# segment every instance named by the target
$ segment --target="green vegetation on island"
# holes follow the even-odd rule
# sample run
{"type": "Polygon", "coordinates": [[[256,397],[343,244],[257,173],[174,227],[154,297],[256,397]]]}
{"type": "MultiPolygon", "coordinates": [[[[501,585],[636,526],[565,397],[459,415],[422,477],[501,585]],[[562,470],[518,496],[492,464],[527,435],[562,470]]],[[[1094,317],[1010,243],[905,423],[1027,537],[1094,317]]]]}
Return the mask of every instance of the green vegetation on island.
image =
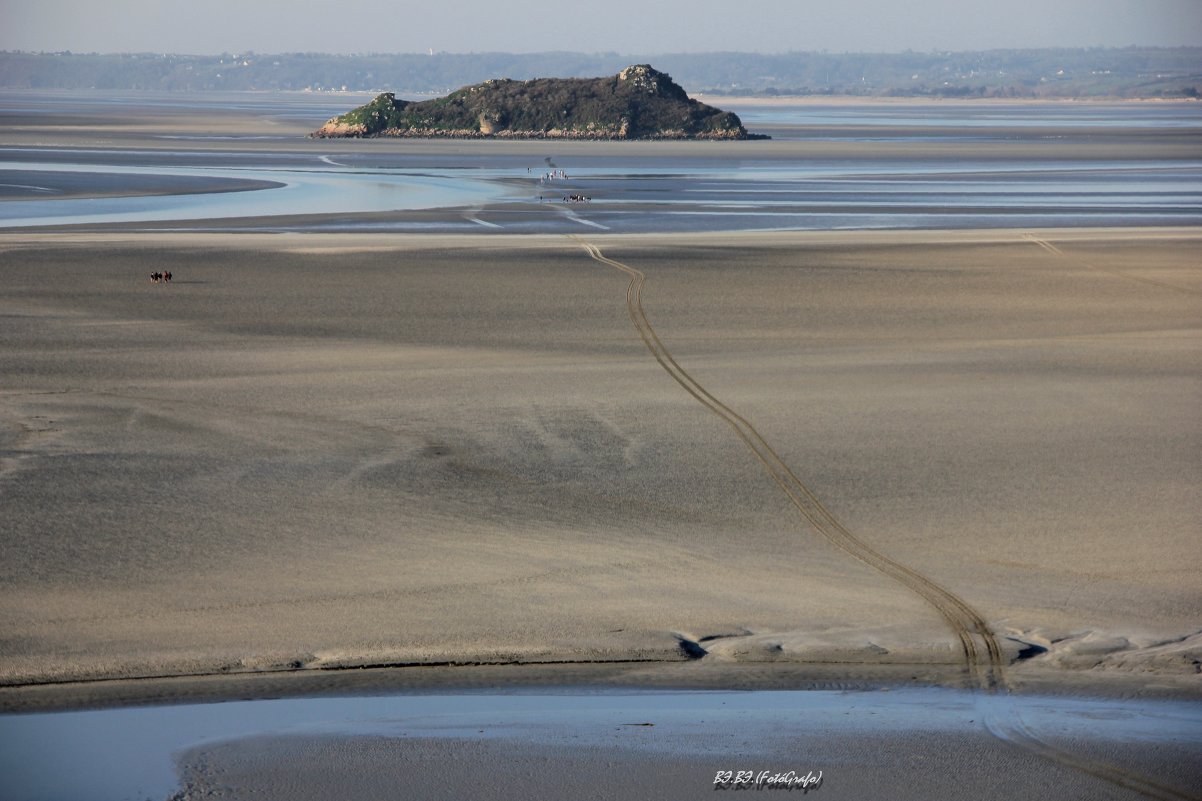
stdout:
{"type": "Polygon", "coordinates": [[[397,99],[394,93],[382,93],[369,103],[333,118],[312,135],[316,137],[463,137],[594,139],[757,139],[746,131],[737,115],[695,101],[667,75],[647,65],[633,65],[614,76],[598,78],[542,78],[526,81],[495,79],[459,89],[444,97],[418,102],[397,99]]]}

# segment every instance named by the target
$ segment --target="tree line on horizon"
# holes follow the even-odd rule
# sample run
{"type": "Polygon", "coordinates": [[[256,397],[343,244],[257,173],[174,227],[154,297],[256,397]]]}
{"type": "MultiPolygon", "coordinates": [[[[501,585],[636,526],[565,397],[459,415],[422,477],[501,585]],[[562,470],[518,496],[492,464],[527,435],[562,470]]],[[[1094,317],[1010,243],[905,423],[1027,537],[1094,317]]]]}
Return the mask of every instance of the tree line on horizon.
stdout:
{"type": "Polygon", "coordinates": [[[633,55],[556,52],[525,54],[488,53],[380,54],[338,55],[316,53],[195,55],[0,52],[0,88],[145,91],[388,91],[411,96],[445,94],[460,87],[493,78],[596,77],[611,75],[634,63],[648,63],[671,76],[691,94],[789,96],[934,97],[991,98],[1198,98],[1202,80],[1202,48],[1128,48],[1024,49],[965,52],[845,53],[807,52],[767,54],[733,52],[633,55]]]}

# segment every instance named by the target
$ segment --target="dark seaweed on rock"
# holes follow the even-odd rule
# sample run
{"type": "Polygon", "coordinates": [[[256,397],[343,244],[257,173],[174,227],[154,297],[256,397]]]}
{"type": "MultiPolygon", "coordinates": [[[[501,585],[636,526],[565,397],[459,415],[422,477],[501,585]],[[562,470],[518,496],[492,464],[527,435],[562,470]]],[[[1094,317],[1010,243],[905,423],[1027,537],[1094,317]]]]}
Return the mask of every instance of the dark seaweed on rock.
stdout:
{"type": "Polygon", "coordinates": [[[444,97],[420,102],[399,101],[392,92],[379,95],[371,102],[330,120],[313,137],[461,137],[597,139],[738,139],[761,138],[746,131],[737,115],[694,101],[671,77],[646,65],[634,65],[611,77],[584,79],[538,79],[527,81],[496,79],[462,88],[444,97]]]}

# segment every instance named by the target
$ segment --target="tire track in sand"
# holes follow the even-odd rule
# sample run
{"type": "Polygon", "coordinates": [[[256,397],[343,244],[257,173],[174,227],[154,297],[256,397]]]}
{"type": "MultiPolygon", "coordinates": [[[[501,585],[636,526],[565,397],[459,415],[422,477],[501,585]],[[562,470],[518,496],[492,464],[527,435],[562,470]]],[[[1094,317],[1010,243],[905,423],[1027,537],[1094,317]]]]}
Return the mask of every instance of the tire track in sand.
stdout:
{"type": "Polygon", "coordinates": [[[1036,245],[1049,253],[1066,259],[1086,269],[1111,275],[1116,277],[1182,293],[1194,295],[1202,294],[1192,288],[1184,287],[1110,268],[1101,267],[1076,256],[1070,255],[1057,246],[1046,240],[1029,233],[1022,233],[1022,239],[1036,245]]]}
{"type": "MultiPolygon", "coordinates": [[[[958,596],[918,572],[871,548],[838,521],[757,431],[751,423],[709,393],[676,362],[651,325],[643,307],[642,292],[646,277],[641,271],[605,256],[598,247],[571,235],[594,260],[628,274],[627,305],[629,315],[643,341],[662,368],[693,397],[729,425],[763,465],[768,474],[805,519],[831,543],[917,594],[940,614],[956,634],[963,649],[966,671],[982,689],[1007,691],[1003,669],[1004,661],[997,640],[979,613],[958,596]]],[[[1164,801],[1189,801],[1195,798],[1120,768],[1066,752],[1033,734],[1012,705],[997,697],[1005,706],[983,709],[986,729],[999,739],[1025,753],[1029,753],[1140,794],[1164,801]]]]}
{"type": "Polygon", "coordinates": [[[989,691],[1004,685],[1003,658],[996,638],[980,614],[961,598],[915,570],[877,551],[850,532],[798,477],[750,422],[715,397],[676,362],[651,325],[643,307],[642,292],[646,277],[641,271],[605,256],[597,246],[572,236],[597,261],[629,275],[627,306],[630,317],[645,345],[663,369],[695,399],[729,425],[752,452],[790,502],[809,523],[832,544],[902,585],[923,599],[941,615],[955,633],[961,645],[967,671],[977,685],[989,691]]]}
{"type": "Polygon", "coordinates": [[[995,737],[1021,751],[1032,753],[1056,763],[1159,801],[1196,801],[1200,796],[1187,794],[1121,768],[1069,752],[1040,738],[1029,729],[1018,710],[1010,703],[999,709],[996,702],[1008,700],[994,696],[985,700],[981,713],[986,729],[995,737]]]}

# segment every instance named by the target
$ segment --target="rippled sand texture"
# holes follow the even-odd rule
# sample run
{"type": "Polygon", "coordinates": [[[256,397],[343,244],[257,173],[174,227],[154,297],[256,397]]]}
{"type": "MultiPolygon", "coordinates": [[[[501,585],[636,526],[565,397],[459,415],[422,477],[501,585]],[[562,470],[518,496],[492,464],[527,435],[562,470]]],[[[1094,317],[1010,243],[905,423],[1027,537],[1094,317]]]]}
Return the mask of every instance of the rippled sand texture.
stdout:
{"type": "MultiPolygon", "coordinates": [[[[5,559],[0,564],[0,674],[5,682],[367,664],[635,659],[807,663],[901,663],[970,683],[956,627],[931,598],[814,528],[731,425],[689,393],[648,350],[627,309],[631,274],[591,257],[581,241],[561,237],[449,240],[391,237],[81,237],[6,237],[0,255],[5,346],[0,353],[0,491],[5,559]],[[172,269],[172,285],[150,284],[147,274],[172,269]]],[[[642,307],[660,342],[696,384],[745,419],[848,533],[979,614],[1013,680],[1046,668],[1067,677],[1084,668],[1184,676],[1197,673],[1202,454],[1198,231],[835,234],[588,239],[606,258],[643,273],[642,307]]]]}

